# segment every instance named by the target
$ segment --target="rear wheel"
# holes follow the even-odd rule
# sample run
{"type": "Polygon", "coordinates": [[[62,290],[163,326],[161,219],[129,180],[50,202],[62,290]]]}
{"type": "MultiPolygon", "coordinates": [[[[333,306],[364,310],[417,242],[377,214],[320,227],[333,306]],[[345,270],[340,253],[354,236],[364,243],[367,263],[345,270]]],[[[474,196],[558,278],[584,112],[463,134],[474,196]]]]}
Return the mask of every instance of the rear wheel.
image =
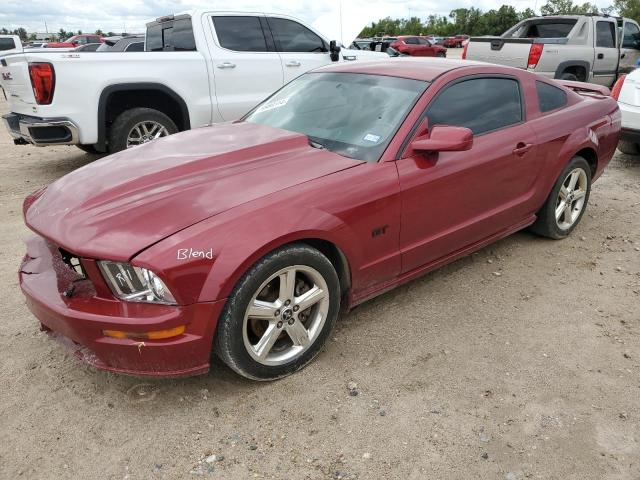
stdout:
{"type": "Polygon", "coordinates": [[[623,153],[631,155],[639,155],[640,151],[638,143],[634,142],[620,140],[617,146],[618,150],[619,150],[623,153]]]}
{"type": "Polygon", "coordinates": [[[294,244],[279,249],[265,256],[243,276],[230,296],[218,324],[215,345],[216,354],[231,368],[242,376],[256,380],[273,380],[290,374],[304,367],[319,351],[329,334],[337,317],[340,306],[340,294],[339,281],[333,265],[321,252],[303,244],[294,244]]]}
{"type": "Polygon", "coordinates": [[[83,145],[77,144],[76,147],[87,153],[96,155],[104,153],[99,151],[95,148],[95,145],[83,145]]]}
{"type": "Polygon", "coordinates": [[[560,79],[565,80],[574,81],[578,81],[578,79],[576,75],[571,73],[565,72],[560,76],[560,79]]]}
{"type": "Polygon", "coordinates": [[[585,159],[579,156],[575,156],[562,171],[544,205],[538,213],[537,220],[531,227],[532,231],[543,236],[554,239],[562,239],[570,234],[580,221],[586,209],[591,187],[591,168],[585,159]]]}
{"type": "Polygon", "coordinates": [[[438,53],[437,53],[436,57],[441,58],[446,58],[446,54],[444,52],[440,52],[438,53]]]}
{"type": "Polygon", "coordinates": [[[146,143],[156,139],[170,135],[179,132],[176,124],[165,114],[157,110],[148,108],[133,108],[122,113],[115,120],[110,130],[109,139],[109,150],[113,153],[146,143]]]}

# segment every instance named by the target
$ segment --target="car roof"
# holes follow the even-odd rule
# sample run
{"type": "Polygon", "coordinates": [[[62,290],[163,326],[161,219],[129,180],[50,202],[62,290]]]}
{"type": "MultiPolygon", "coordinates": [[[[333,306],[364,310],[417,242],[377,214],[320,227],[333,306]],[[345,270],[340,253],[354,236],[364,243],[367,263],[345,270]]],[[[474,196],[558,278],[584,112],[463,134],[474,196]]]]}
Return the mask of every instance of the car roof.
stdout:
{"type": "MultiPolygon", "coordinates": [[[[426,81],[431,81],[448,71],[460,68],[476,66],[486,66],[489,64],[464,60],[442,59],[430,59],[426,58],[414,59],[405,57],[396,59],[391,58],[379,61],[361,61],[328,65],[313,71],[329,72],[354,73],[391,76],[426,81]]],[[[495,66],[497,71],[502,71],[508,69],[505,67],[495,66]]]]}

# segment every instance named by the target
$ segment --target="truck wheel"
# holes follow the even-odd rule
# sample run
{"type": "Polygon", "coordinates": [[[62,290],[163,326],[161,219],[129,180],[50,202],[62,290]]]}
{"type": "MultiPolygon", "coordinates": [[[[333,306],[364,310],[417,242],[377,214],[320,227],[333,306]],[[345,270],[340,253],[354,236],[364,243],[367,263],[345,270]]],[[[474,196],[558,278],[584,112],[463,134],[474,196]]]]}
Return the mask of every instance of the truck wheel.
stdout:
{"type": "Polygon", "coordinates": [[[620,140],[617,146],[618,150],[619,150],[623,153],[631,155],[638,155],[640,152],[638,143],[620,140]]]}
{"type": "Polygon", "coordinates": [[[591,189],[591,169],[584,157],[574,156],[562,171],[545,203],[537,214],[537,219],[529,229],[542,236],[554,239],[561,239],[567,237],[579,223],[586,209],[591,189]]]}
{"type": "Polygon", "coordinates": [[[178,129],[174,122],[165,114],[157,110],[148,108],[133,108],[122,113],[116,118],[111,127],[109,135],[109,151],[113,153],[146,143],[158,138],[164,137],[178,132],[178,129]]]}
{"type": "Polygon", "coordinates": [[[562,74],[561,75],[560,79],[565,80],[574,81],[578,81],[578,79],[575,74],[570,73],[566,72],[562,74]]]}
{"type": "Polygon", "coordinates": [[[104,153],[99,151],[95,148],[95,145],[85,145],[77,144],[76,147],[87,153],[91,154],[96,155],[104,153]]]}

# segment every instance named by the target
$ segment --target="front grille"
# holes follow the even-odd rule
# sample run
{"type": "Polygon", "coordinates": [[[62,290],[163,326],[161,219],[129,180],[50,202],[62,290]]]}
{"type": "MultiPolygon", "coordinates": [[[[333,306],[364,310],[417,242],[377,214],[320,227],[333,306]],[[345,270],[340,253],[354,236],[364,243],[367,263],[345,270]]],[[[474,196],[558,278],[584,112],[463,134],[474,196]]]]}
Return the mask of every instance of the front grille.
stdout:
{"type": "Polygon", "coordinates": [[[59,250],[62,260],[66,266],[70,268],[74,272],[79,275],[83,278],[86,278],[86,274],[82,266],[80,259],[69,252],[61,248],[57,250],[59,250]]]}

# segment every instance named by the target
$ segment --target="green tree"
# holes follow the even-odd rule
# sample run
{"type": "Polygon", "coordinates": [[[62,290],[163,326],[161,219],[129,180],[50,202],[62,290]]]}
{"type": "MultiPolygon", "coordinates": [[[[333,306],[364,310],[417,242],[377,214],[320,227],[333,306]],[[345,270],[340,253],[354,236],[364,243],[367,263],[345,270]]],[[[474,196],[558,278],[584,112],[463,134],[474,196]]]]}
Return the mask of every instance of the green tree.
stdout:
{"type": "Polygon", "coordinates": [[[65,40],[69,37],[69,33],[67,32],[62,28],[61,27],[58,33],[58,36],[61,42],[65,40]]]}
{"type": "Polygon", "coordinates": [[[544,15],[580,14],[591,13],[599,13],[599,8],[595,5],[588,2],[581,4],[575,4],[570,0],[549,0],[546,4],[541,7],[541,13],[544,15]]]}
{"type": "Polygon", "coordinates": [[[100,29],[98,29],[94,31],[95,35],[104,36],[104,34],[102,30],[100,29]]]}
{"type": "Polygon", "coordinates": [[[613,6],[616,12],[621,16],[631,18],[637,21],[640,19],[640,0],[614,0],[613,6]]]}

